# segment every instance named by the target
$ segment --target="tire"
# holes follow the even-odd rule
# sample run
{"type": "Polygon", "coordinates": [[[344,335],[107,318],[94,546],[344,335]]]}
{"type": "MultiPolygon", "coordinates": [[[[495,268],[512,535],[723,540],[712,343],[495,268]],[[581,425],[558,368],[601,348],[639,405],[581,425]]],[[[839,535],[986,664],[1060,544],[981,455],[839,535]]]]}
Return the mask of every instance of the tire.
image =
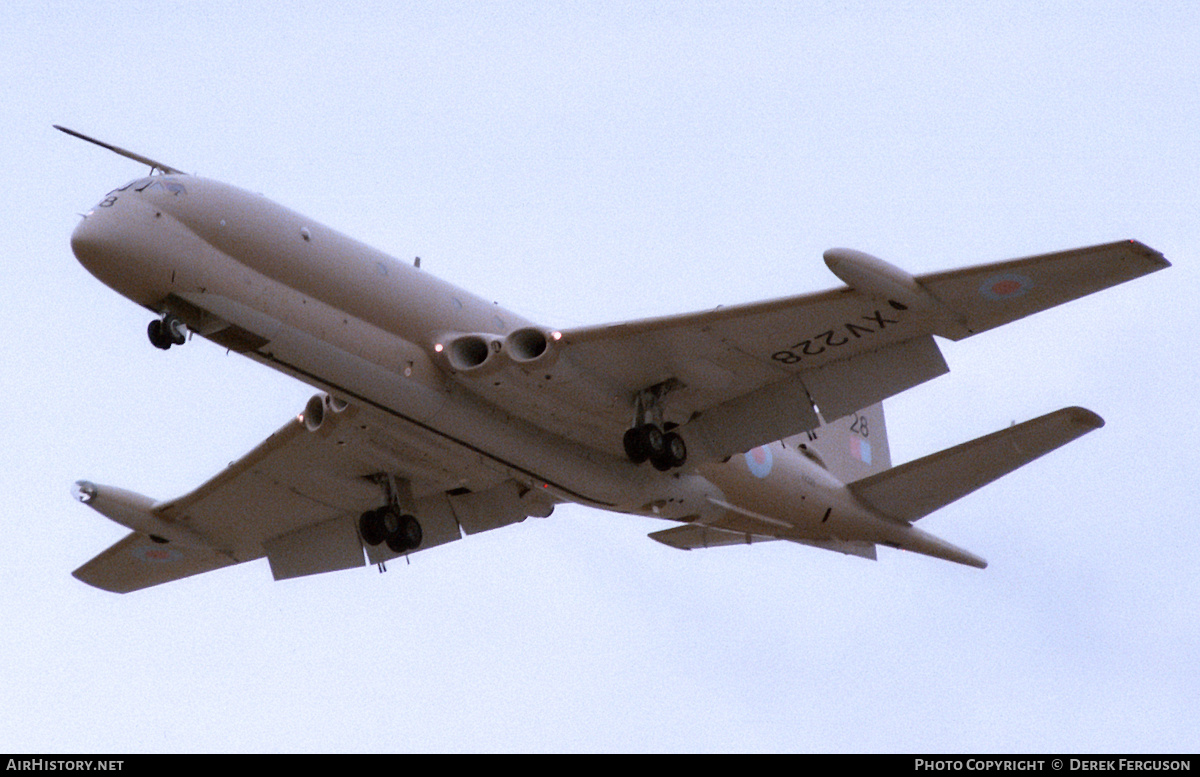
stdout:
{"type": "Polygon", "coordinates": [[[164,331],[163,322],[161,319],[154,319],[149,324],[147,328],[147,334],[152,346],[164,350],[170,349],[172,343],[169,334],[164,331]]]}
{"type": "Polygon", "coordinates": [[[625,432],[623,440],[624,449],[629,460],[635,464],[640,464],[647,460],[650,454],[640,428],[631,428],[625,432]]]}
{"type": "Polygon", "coordinates": [[[382,521],[382,508],[366,511],[359,518],[359,532],[364,542],[371,546],[377,546],[385,540],[387,533],[382,521]]]}
{"type": "Polygon", "coordinates": [[[683,465],[687,458],[687,449],[682,437],[674,432],[669,432],[663,435],[663,448],[658,454],[651,457],[651,462],[657,470],[665,472],[683,465]]]}
{"type": "Polygon", "coordinates": [[[407,514],[399,515],[397,527],[387,534],[386,541],[388,547],[395,553],[402,553],[413,550],[419,547],[423,538],[423,532],[419,523],[414,516],[407,514]]]}

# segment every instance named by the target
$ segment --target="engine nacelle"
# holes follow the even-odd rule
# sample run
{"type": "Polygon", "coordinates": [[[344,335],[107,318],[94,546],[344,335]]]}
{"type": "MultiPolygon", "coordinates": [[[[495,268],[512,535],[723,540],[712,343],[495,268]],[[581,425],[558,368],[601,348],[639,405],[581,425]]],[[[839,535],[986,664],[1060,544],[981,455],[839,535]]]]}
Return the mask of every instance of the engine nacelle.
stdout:
{"type": "Polygon", "coordinates": [[[327,413],[341,413],[349,406],[346,402],[326,394],[315,394],[307,403],[301,415],[301,419],[309,432],[316,432],[323,424],[327,413]]]}

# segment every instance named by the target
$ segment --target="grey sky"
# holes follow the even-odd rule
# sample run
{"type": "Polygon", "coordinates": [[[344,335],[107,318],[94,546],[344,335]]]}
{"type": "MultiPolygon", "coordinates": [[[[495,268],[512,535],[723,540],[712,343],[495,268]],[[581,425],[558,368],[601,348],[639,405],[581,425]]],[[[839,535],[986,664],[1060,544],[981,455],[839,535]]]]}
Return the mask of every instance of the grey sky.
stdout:
{"type": "Polygon", "coordinates": [[[1200,9],[1189,3],[641,3],[461,4],[56,3],[16,1],[0,8],[1,156],[9,188],[0,234],[8,287],[0,313],[4,520],[0,621],[0,750],[29,751],[718,750],[879,751],[1194,751],[1200,720],[1197,443],[1200,156],[1200,9]],[[883,548],[876,563],[800,547],[755,546],[683,554],[646,539],[660,523],[575,508],[418,555],[406,564],[275,584],[259,562],[121,598],[76,583],[69,572],[124,534],[69,498],[69,485],[82,476],[167,499],[195,487],[298,412],[312,390],[202,341],[163,354],[145,341],[146,313],[88,276],[68,250],[77,215],[144,168],[51,130],[59,122],[175,166],[250,188],[533,318],[560,327],[676,312],[835,287],[820,252],[838,244],[866,250],[917,273],[1132,237],[1164,252],[1174,268],[961,343],[942,343],[952,373],[886,403],[893,457],[899,463],[1063,406],[1081,404],[1106,417],[1107,427],[923,521],[924,527],[989,559],[985,572],[883,548]]]}

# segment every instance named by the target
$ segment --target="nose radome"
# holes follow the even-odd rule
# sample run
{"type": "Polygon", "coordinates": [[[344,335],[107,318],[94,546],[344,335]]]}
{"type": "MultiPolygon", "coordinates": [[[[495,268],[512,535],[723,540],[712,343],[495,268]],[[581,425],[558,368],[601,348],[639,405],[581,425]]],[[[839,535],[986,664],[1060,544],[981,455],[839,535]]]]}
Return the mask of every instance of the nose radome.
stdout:
{"type": "Polygon", "coordinates": [[[123,219],[105,209],[99,209],[86,215],[73,231],[70,240],[71,248],[76,258],[87,271],[107,285],[130,297],[133,287],[142,284],[139,276],[144,274],[145,269],[140,259],[138,235],[132,234],[123,224],[123,219]]]}
{"type": "Polygon", "coordinates": [[[103,283],[129,299],[148,307],[159,306],[172,290],[176,274],[192,252],[183,246],[194,245],[195,237],[171,218],[135,197],[121,197],[119,202],[114,198],[103,203],[87,214],[76,226],[70,237],[71,248],[76,258],[87,271],[103,283]]]}
{"type": "Polygon", "coordinates": [[[104,219],[93,212],[86,215],[75,228],[70,239],[71,248],[78,261],[91,271],[95,272],[97,263],[103,263],[103,256],[107,249],[111,249],[111,240],[103,223],[104,219]]]}

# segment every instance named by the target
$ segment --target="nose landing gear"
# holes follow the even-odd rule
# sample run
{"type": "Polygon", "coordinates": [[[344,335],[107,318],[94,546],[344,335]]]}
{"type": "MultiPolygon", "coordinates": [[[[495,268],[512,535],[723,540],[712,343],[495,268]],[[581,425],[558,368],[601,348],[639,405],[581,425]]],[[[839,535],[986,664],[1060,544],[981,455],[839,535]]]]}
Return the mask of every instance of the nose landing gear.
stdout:
{"type": "Polygon", "coordinates": [[[172,314],[168,313],[159,319],[152,320],[147,329],[147,334],[151,344],[160,349],[167,350],[173,345],[181,345],[185,342],[187,333],[186,325],[172,314]]]}

